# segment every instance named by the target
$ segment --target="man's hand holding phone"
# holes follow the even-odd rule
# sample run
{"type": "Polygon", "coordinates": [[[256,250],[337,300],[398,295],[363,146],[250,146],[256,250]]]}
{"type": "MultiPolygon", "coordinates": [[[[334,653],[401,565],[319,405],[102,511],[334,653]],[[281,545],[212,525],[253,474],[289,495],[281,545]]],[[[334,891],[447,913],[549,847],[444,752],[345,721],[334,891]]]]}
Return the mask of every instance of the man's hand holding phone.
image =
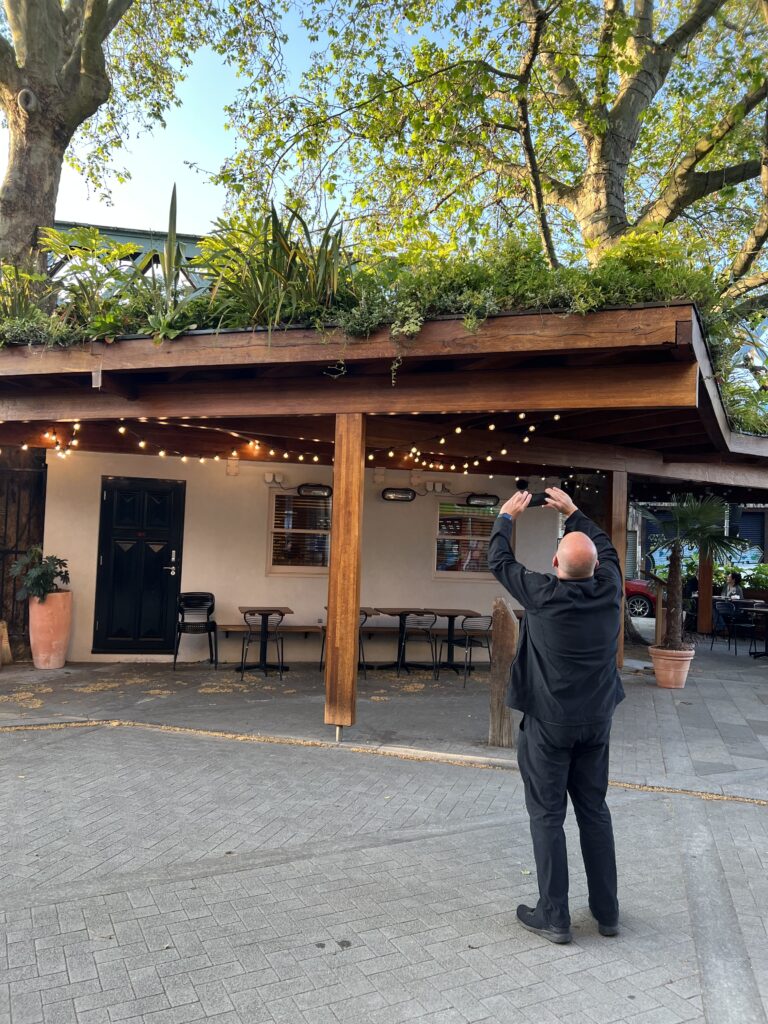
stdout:
{"type": "Polygon", "coordinates": [[[571,515],[577,508],[572,499],[566,492],[559,488],[552,487],[536,494],[525,491],[518,492],[506,501],[500,510],[500,514],[505,513],[515,520],[527,507],[547,507],[555,509],[567,517],[571,515]]]}

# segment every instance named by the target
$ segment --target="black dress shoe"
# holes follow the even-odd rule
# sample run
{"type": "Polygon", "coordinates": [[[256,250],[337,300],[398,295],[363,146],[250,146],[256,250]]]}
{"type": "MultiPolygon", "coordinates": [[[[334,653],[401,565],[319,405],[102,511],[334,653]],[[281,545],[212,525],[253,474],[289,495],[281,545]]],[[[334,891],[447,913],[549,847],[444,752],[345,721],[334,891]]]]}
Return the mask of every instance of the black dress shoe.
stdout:
{"type": "Polygon", "coordinates": [[[592,909],[590,907],[590,912],[597,922],[598,926],[598,931],[601,936],[610,937],[616,937],[619,933],[619,928],[618,923],[609,925],[600,922],[592,909]]]}
{"type": "Polygon", "coordinates": [[[517,909],[517,918],[524,928],[557,944],[566,944],[572,941],[571,929],[556,928],[545,921],[537,908],[531,908],[525,905],[520,905],[517,909]]]}

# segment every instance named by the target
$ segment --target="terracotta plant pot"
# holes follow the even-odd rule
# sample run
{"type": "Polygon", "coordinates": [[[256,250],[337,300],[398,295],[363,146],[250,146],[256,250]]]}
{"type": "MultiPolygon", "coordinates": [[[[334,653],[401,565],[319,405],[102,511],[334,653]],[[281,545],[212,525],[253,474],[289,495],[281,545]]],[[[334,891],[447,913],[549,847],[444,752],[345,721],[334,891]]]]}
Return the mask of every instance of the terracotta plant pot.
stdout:
{"type": "Polygon", "coordinates": [[[657,685],[663,688],[684,688],[695,650],[672,651],[655,646],[650,646],[649,651],[653,664],[657,685]]]}
{"type": "Polygon", "coordinates": [[[29,597],[29,623],[30,643],[34,666],[39,669],[58,669],[64,666],[69,643],[72,612],[72,591],[62,591],[48,594],[43,602],[38,597],[29,597]]]}

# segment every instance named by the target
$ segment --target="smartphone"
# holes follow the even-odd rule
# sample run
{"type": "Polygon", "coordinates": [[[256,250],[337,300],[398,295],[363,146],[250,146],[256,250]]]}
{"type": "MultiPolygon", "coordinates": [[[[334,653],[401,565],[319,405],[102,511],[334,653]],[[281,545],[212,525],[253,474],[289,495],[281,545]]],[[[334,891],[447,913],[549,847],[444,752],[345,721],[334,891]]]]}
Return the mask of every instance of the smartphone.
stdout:
{"type": "Polygon", "coordinates": [[[546,507],[548,496],[545,492],[533,493],[528,506],[529,508],[540,507],[546,507]]]}

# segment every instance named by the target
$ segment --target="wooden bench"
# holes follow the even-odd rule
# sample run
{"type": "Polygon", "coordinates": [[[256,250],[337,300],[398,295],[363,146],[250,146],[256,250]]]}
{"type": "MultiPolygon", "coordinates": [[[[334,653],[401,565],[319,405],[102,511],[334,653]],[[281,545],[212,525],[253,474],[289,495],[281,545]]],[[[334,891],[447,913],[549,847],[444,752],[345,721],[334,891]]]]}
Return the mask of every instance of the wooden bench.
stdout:
{"type": "MultiPolygon", "coordinates": [[[[306,637],[310,635],[319,635],[324,632],[325,626],[318,624],[311,625],[291,624],[282,624],[278,631],[282,634],[295,634],[302,635],[306,637]]],[[[217,624],[217,630],[226,636],[231,633],[240,634],[248,633],[248,625],[244,622],[229,624],[217,624]]],[[[252,630],[254,635],[258,635],[260,631],[258,626],[252,630]]]]}

